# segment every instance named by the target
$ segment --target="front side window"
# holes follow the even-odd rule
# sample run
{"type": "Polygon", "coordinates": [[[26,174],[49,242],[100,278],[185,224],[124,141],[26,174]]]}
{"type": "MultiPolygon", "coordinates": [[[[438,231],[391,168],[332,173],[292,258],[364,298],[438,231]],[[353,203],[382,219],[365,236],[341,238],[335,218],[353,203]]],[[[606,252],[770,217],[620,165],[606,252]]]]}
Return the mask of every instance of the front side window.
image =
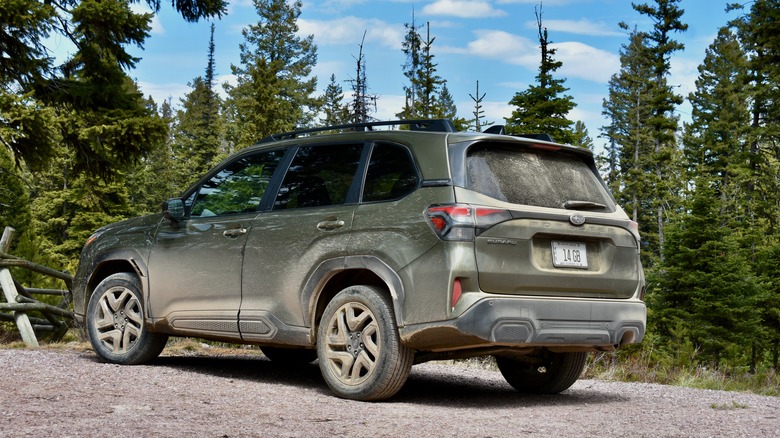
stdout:
{"type": "Polygon", "coordinates": [[[412,192],[417,187],[419,179],[412,159],[408,151],[401,146],[388,144],[377,144],[373,149],[367,172],[362,201],[369,202],[393,200],[398,199],[412,192]]]}
{"type": "Polygon", "coordinates": [[[257,211],[264,193],[276,168],[284,155],[284,151],[271,151],[254,154],[237,160],[229,164],[213,176],[200,187],[195,195],[190,215],[194,217],[206,217],[251,212],[257,211]]]}
{"type": "Polygon", "coordinates": [[[358,167],[363,147],[362,143],[351,145],[334,145],[301,147],[297,152],[283,181],[274,204],[273,210],[324,206],[343,204],[346,200],[358,167]]]}
{"type": "Polygon", "coordinates": [[[611,210],[613,203],[598,178],[584,160],[572,154],[521,149],[487,145],[475,145],[470,148],[467,155],[468,188],[493,198],[510,203],[562,209],[566,203],[583,202],[599,205],[611,210]]]}

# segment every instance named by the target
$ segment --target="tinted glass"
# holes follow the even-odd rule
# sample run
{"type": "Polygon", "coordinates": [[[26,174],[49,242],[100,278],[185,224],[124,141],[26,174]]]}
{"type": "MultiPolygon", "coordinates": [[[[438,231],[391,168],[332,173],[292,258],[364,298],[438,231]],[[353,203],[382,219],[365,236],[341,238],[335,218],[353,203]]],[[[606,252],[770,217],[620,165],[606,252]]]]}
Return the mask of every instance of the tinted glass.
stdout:
{"type": "Polygon", "coordinates": [[[336,145],[301,147],[298,151],[285,177],[276,199],[274,206],[274,210],[283,209],[324,206],[341,204],[345,202],[359,163],[363,147],[362,143],[354,145],[336,145]]]}
{"type": "Polygon", "coordinates": [[[379,144],[374,147],[367,172],[362,201],[365,202],[391,200],[400,198],[413,191],[417,186],[419,180],[411,157],[408,151],[401,146],[386,144],[379,144]]]}
{"type": "Polygon", "coordinates": [[[283,156],[283,151],[270,151],[242,158],[229,164],[202,185],[196,193],[191,210],[191,217],[204,217],[257,211],[258,206],[274,172],[283,156]]]}
{"type": "Polygon", "coordinates": [[[481,145],[470,148],[467,157],[468,185],[470,189],[499,200],[516,204],[555,208],[562,208],[567,201],[579,201],[590,202],[606,205],[608,210],[612,210],[612,202],[599,180],[587,164],[578,157],[564,153],[511,149],[481,145]]]}

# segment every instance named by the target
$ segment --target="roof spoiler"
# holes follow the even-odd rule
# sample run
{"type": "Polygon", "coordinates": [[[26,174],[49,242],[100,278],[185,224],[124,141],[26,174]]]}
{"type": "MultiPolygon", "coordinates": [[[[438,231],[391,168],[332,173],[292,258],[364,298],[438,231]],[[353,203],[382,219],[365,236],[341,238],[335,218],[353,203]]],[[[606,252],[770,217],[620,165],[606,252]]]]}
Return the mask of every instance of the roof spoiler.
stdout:
{"type": "Polygon", "coordinates": [[[510,134],[506,133],[504,125],[493,125],[483,131],[483,133],[491,134],[506,135],[545,141],[554,142],[553,138],[548,134],[544,133],[534,134],[536,133],[528,134],[510,134]]]}

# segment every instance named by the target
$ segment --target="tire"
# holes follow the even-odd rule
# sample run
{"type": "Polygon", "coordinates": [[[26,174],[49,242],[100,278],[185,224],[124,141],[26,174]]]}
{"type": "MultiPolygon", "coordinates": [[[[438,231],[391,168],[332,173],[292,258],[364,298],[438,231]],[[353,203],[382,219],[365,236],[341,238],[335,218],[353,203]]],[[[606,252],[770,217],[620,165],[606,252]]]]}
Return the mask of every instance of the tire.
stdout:
{"type": "Polygon", "coordinates": [[[496,363],[505,380],[519,392],[535,394],[557,394],[571,387],[581,375],[586,363],[587,353],[582,352],[566,353],[554,353],[547,351],[541,356],[542,362],[530,363],[507,357],[496,356],[496,363]]]}
{"type": "Polygon", "coordinates": [[[168,339],[167,335],[151,332],[146,328],[140,288],[136,277],[128,273],[118,273],[105,278],[96,288],[90,298],[87,310],[86,323],[89,338],[95,352],[108,362],[127,365],[147,362],[157,357],[163,349],[168,339]]]}
{"type": "Polygon", "coordinates": [[[285,348],[265,346],[261,347],[261,350],[266,357],[274,363],[277,364],[289,366],[297,366],[306,365],[317,359],[317,351],[312,349],[294,348],[285,348]]]}
{"type": "Polygon", "coordinates": [[[414,352],[400,342],[391,302],[378,288],[367,286],[353,286],[340,291],[328,304],[323,314],[318,331],[317,349],[320,369],[326,383],[337,396],[348,399],[364,401],[374,401],[386,399],[397,393],[407,380],[414,358],[414,352]]]}

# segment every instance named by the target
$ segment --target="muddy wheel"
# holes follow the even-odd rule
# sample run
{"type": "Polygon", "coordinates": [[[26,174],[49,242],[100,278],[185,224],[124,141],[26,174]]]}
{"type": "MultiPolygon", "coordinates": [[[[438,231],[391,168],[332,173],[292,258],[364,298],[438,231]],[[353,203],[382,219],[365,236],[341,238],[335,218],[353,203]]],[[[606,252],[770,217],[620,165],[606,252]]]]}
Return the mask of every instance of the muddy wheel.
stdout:
{"type": "Polygon", "coordinates": [[[95,352],[109,362],[123,364],[139,364],[157,357],[165,346],[167,339],[167,335],[150,332],[144,327],[144,316],[140,288],[136,277],[127,273],[119,273],[107,277],[97,286],[90,299],[87,310],[86,323],[89,338],[95,352]]]}
{"type": "Polygon", "coordinates": [[[379,289],[367,286],[353,286],[343,290],[335,296],[325,309],[318,331],[318,355],[320,368],[325,381],[338,396],[349,399],[366,401],[387,399],[397,393],[407,380],[414,357],[413,351],[401,344],[391,302],[379,289]]]}
{"type": "Polygon", "coordinates": [[[290,366],[301,365],[305,365],[310,363],[317,359],[317,351],[312,349],[290,348],[285,348],[264,346],[260,349],[268,359],[277,364],[290,366]]]}
{"type": "Polygon", "coordinates": [[[497,366],[507,382],[517,390],[524,393],[545,394],[554,394],[564,391],[574,384],[581,374],[586,362],[587,354],[582,352],[570,353],[559,353],[545,352],[538,360],[526,361],[505,357],[496,357],[497,366]]]}

